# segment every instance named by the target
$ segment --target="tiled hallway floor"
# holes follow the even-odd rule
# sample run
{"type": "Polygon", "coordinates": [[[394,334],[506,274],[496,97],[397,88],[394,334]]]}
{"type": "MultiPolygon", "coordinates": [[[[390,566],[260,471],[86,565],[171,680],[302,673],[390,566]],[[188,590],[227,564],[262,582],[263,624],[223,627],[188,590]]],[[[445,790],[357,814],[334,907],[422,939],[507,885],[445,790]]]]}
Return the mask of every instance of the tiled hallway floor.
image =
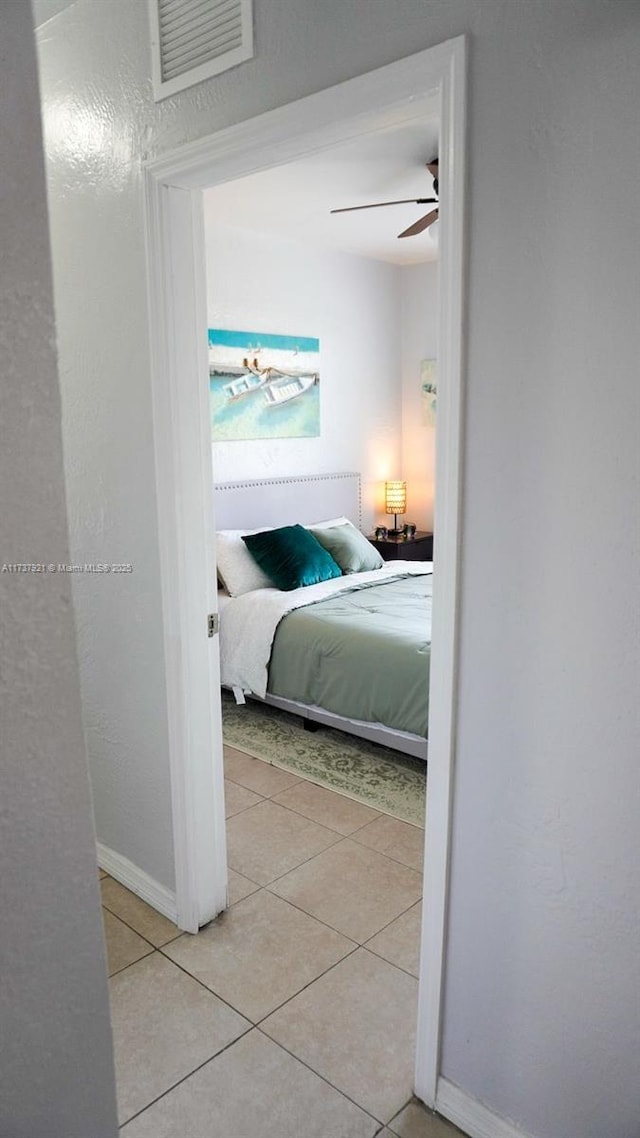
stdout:
{"type": "Polygon", "coordinates": [[[107,875],[101,881],[109,964],[120,1125],[125,1138],[345,1138],[454,1138],[459,1132],[412,1100],[421,890],[422,831],[225,746],[225,762],[231,907],[195,937],[183,933],[107,875]]]}

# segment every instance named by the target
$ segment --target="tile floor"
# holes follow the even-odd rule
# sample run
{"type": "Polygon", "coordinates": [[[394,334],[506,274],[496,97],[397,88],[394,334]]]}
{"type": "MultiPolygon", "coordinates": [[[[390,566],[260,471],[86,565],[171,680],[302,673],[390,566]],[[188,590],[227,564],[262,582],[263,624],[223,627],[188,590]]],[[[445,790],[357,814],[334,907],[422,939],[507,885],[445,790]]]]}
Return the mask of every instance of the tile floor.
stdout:
{"type": "Polygon", "coordinates": [[[101,871],[105,930],[109,965],[120,1126],[125,1138],[362,1138],[453,1138],[461,1133],[412,1099],[421,897],[422,831],[227,747],[225,760],[231,907],[195,937],[187,935],[101,871]]]}

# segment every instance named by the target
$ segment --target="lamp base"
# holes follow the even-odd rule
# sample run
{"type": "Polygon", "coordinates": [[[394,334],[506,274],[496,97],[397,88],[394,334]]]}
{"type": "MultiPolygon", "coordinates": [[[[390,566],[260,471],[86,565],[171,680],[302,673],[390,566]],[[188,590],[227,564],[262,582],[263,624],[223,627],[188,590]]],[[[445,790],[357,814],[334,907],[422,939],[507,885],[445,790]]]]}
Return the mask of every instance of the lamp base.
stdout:
{"type": "Polygon", "coordinates": [[[393,537],[402,535],[403,532],[402,527],[398,527],[397,517],[398,515],[394,513],[394,528],[387,530],[387,535],[393,537]]]}

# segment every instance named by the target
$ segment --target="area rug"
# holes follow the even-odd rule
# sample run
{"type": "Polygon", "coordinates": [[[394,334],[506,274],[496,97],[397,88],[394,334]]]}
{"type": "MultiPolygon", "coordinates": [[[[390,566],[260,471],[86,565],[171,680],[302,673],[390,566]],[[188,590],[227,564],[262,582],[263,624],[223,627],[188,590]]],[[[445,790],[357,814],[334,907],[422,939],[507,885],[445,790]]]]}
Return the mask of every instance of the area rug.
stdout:
{"type": "Polygon", "coordinates": [[[424,827],[427,763],[331,728],[319,727],[316,732],[304,731],[301,718],[249,699],[245,706],[238,706],[230,693],[222,692],[223,735],[225,743],[252,756],[289,771],[377,810],[418,826],[424,827]]]}

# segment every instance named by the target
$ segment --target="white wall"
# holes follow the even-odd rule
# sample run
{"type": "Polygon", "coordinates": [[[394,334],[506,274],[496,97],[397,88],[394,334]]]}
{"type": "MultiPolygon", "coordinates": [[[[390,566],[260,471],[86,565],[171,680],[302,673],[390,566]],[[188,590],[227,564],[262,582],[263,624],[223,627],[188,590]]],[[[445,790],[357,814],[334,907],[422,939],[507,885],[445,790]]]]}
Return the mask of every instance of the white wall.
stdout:
{"type": "Polygon", "coordinates": [[[631,1138],[640,1118],[638,982],[638,648],[639,320],[638,146],[640,10],[634,0],[567,0],[565,4],[493,0],[325,0],[256,0],[256,60],[156,106],[151,101],[146,4],[129,0],[79,0],[42,28],[40,43],[50,166],[70,513],[75,556],[119,555],[136,562],[136,573],[107,604],[91,595],[80,603],[81,656],[94,782],[110,803],[100,822],[119,849],[169,884],[168,779],[161,642],[142,223],[141,159],[465,32],[469,35],[466,449],[455,804],[443,1063],[447,1077],[537,1138],[631,1138]]]}
{"type": "Polygon", "coordinates": [[[52,288],[36,64],[30,5],[23,0],[0,6],[0,167],[3,173],[0,200],[0,425],[0,485],[3,489],[0,516],[0,752],[0,827],[2,916],[0,926],[0,1134],[9,1138],[68,1138],[82,1135],[115,1138],[117,1126],[107,984],[89,786],[82,729],[77,659],[69,577],[53,572],[10,572],[3,567],[14,563],[67,564],[69,559],[64,490],[52,288]]]}
{"type": "Polygon", "coordinates": [[[437,261],[423,264],[403,267],[400,271],[401,293],[400,350],[402,397],[402,476],[407,482],[407,513],[404,520],[415,522],[422,531],[433,532],[435,483],[435,425],[426,416],[421,390],[420,362],[424,359],[437,359],[437,338],[438,266],[437,261]]]}
{"type": "Polygon", "coordinates": [[[640,8],[634,2],[583,2],[566,4],[480,5],[484,18],[471,58],[466,456],[458,745],[443,1067],[452,1080],[541,1138],[629,1138],[640,1133],[640,863],[636,841],[640,791],[639,645],[640,327],[636,313],[640,284],[640,232],[636,190],[640,179],[640,149],[630,144],[640,102],[640,8]]]}
{"type": "Polygon", "coordinates": [[[400,312],[399,269],[393,266],[228,226],[207,224],[208,326],[319,337],[320,343],[320,394],[321,434],[316,438],[214,442],[214,473],[218,481],[358,469],[362,473],[363,529],[368,532],[380,514],[384,480],[400,470],[401,398],[398,364],[400,312]]]}

